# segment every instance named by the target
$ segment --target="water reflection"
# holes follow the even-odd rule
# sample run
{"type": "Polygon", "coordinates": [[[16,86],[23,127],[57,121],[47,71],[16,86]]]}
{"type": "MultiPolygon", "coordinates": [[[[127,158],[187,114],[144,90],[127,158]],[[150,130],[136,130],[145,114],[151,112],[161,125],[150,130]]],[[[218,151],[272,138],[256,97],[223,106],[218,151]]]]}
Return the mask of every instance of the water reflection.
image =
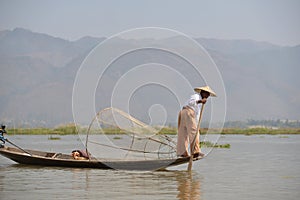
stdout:
{"type": "Polygon", "coordinates": [[[200,182],[200,178],[198,177],[196,173],[188,172],[179,172],[181,173],[177,173],[176,180],[177,178],[178,192],[177,198],[183,200],[188,200],[186,199],[193,200],[197,200],[201,199],[201,190],[200,186],[201,186],[200,182]]]}
{"type": "Polygon", "coordinates": [[[150,199],[164,199],[197,200],[201,199],[201,179],[195,171],[191,172],[183,171],[171,171],[149,172],[125,171],[101,170],[90,170],[74,169],[72,172],[72,196],[77,198],[88,199],[95,195],[100,194],[104,197],[106,196],[115,199],[133,199],[150,199]]]}
{"type": "Polygon", "coordinates": [[[201,192],[201,176],[195,171],[190,172],[184,171],[165,171],[149,172],[127,171],[71,168],[47,167],[31,166],[15,164],[16,165],[7,165],[0,168],[0,188],[1,198],[8,199],[53,199],[58,197],[61,199],[125,199],[131,200],[136,199],[178,199],[183,200],[190,199],[199,200],[203,194],[201,192]]]}

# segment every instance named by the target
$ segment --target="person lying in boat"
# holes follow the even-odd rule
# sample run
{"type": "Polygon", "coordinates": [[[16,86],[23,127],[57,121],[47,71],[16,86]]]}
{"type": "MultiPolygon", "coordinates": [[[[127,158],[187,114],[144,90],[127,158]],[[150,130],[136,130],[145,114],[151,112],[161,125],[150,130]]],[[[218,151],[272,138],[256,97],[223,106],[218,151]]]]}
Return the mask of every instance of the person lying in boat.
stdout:
{"type": "Polygon", "coordinates": [[[73,150],[72,153],[72,157],[77,160],[84,160],[89,159],[89,158],[88,154],[86,150],[73,150]]]}

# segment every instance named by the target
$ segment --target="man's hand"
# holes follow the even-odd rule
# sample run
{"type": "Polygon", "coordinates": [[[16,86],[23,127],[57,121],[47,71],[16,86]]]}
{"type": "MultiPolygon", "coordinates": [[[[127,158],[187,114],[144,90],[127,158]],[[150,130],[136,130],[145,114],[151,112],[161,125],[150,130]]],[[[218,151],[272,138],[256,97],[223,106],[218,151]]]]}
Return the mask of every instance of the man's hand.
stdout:
{"type": "Polygon", "coordinates": [[[205,104],[207,100],[208,99],[204,98],[202,99],[197,101],[198,105],[200,103],[205,104]]]}

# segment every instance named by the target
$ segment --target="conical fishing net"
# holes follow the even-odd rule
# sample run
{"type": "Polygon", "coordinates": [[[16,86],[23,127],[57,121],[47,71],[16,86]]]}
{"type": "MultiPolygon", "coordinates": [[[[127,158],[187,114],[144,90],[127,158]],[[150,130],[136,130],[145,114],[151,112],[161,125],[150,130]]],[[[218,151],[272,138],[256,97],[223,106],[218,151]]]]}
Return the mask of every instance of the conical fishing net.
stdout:
{"type": "Polygon", "coordinates": [[[173,137],[159,133],[161,129],[149,126],[123,111],[116,108],[109,107],[104,109],[97,113],[97,114],[89,126],[87,131],[86,146],[89,152],[95,157],[111,159],[137,160],[158,159],[171,159],[176,158],[176,143],[173,137]]]}

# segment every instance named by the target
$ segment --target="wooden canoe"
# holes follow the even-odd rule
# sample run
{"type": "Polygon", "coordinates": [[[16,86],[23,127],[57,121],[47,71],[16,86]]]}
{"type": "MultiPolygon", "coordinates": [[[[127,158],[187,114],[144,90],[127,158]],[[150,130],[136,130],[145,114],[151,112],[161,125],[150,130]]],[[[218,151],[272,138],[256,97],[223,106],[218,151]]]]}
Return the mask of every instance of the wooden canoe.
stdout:
{"type": "Polygon", "coordinates": [[[70,155],[59,153],[48,152],[33,150],[25,150],[27,153],[17,148],[5,146],[2,145],[0,148],[0,154],[18,163],[27,165],[50,166],[62,167],[85,168],[111,169],[122,170],[138,170],[149,171],[162,170],[170,167],[179,165],[184,164],[189,162],[189,157],[172,159],[166,159],[144,160],[137,160],[139,161],[131,160],[113,160],[97,159],[93,158],[85,160],[76,160],[70,155]]]}

